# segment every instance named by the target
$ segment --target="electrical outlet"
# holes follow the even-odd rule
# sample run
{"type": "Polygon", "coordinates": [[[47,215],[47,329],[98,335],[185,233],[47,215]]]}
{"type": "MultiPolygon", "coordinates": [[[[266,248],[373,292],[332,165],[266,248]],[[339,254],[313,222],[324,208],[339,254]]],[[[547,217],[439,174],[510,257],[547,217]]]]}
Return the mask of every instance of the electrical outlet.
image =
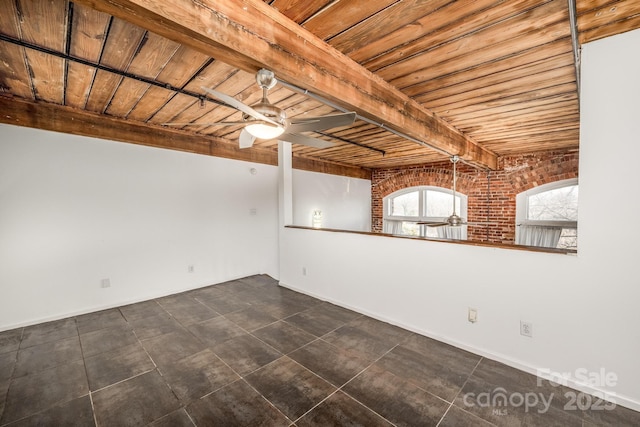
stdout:
{"type": "Polygon", "coordinates": [[[524,336],[531,337],[533,336],[533,327],[532,323],[523,321],[520,321],[520,334],[524,336]]]}
{"type": "Polygon", "coordinates": [[[477,310],[474,308],[469,308],[468,311],[468,321],[472,323],[476,323],[477,321],[477,310]]]}
{"type": "Polygon", "coordinates": [[[189,265],[188,268],[188,272],[190,273],[194,273],[194,265],[189,265]]]}
{"type": "Polygon", "coordinates": [[[302,272],[303,276],[306,276],[307,275],[307,271],[306,267],[302,267],[302,272]]]}
{"type": "Polygon", "coordinates": [[[101,288],[109,288],[111,286],[110,279],[108,278],[104,278],[106,279],[102,279],[100,283],[101,288]]]}

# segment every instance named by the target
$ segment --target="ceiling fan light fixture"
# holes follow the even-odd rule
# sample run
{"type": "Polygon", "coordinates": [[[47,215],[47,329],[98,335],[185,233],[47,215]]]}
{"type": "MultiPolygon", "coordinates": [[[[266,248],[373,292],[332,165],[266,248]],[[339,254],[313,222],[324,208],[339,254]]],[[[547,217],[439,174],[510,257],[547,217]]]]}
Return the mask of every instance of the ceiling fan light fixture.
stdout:
{"type": "Polygon", "coordinates": [[[260,139],[272,139],[276,138],[284,133],[285,129],[281,126],[264,123],[251,123],[245,126],[246,131],[250,133],[253,136],[260,139]]]}
{"type": "MultiPolygon", "coordinates": [[[[268,140],[273,139],[280,139],[287,142],[309,146],[315,148],[326,148],[336,144],[326,140],[304,135],[300,132],[320,131],[327,129],[351,125],[357,116],[355,112],[328,115],[289,120],[285,111],[269,101],[267,97],[269,89],[273,88],[277,82],[273,72],[262,68],[256,75],[256,81],[262,90],[262,99],[257,103],[251,106],[247,105],[233,97],[205,86],[201,87],[209,95],[218,100],[220,104],[234,109],[242,113],[242,122],[234,121],[218,122],[210,125],[234,125],[243,124],[244,126],[238,137],[239,148],[250,148],[256,139],[268,140]]],[[[197,125],[201,126],[205,123],[194,123],[165,123],[175,125],[197,125]]]]}

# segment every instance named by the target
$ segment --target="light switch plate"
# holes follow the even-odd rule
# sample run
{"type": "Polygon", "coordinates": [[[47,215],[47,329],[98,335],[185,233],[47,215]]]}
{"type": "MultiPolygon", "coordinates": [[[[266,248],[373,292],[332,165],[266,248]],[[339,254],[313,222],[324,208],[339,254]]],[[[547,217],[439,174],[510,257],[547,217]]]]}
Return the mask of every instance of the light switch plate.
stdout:
{"type": "Polygon", "coordinates": [[[474,308],[469,308],[468,311],[468,321],[472,323],[476,323],[477,321],[477,310],[474,308]]]}

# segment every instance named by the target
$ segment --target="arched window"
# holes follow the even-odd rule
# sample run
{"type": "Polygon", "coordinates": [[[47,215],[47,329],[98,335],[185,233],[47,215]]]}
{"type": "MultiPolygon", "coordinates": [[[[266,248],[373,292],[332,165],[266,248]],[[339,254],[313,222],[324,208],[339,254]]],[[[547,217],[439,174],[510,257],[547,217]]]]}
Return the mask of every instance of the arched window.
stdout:
{"type": "MultiPolygon", "coordinates": [[[[408,188],[394,192],[383,199],[384,210],[383,221],[384,232],[389,234],[406,235],[425,237],[461,239],[467,239],[467,226],[451,227],[447,226],[437,227],[432,227],[416,224],[423,221],[436,222],[445,221],[453,212],[453,193],[450,189],[432,186],[421,186],[408,188]]],[[[456,191],[456,213],[466,219],[467,209],[467,196],[456,191]]]]}
{"type": "Polygon", "coordinates": [[[539,186],[516,195],[516,243],[525,245],[558,248],[577,249],[578,190],[578,179],[569,179],[539,186]]]}

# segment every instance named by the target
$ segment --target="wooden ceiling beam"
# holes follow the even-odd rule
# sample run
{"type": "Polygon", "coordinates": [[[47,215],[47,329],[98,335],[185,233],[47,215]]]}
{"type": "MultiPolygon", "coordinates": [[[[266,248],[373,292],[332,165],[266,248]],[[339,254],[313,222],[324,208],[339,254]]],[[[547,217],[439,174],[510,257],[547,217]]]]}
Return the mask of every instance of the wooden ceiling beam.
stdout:
{"type": "MultiPolygon", "coordinates": [[[[35,102],[14,98],[0,96],[0,123],[15,125],[64,133],[124,142],[153,147],[189,152],[198,154],[272,165],[277,165],[277,150],[258,148],[240,149],[236,143],[223,138],[209,137],[188,132],[99,114],[43,102],[35,102]]],[[[371,179],[371,171],[364,168],[303,159],[293,158],[293,168],[358,178],[371,179]]]]}
{"type": "Polygon", "coordinates": [[[446,153],[459,155],[468,162],[492,169],[497,167],[497,154],[483,148],[463,133],[432,113],[391,85],[260,0],[227,0],[223,1],[205,0],[176,0],[169,2],[159,2],[155,0],[75,0],[77,2],[122,19],[248,72],[254,72],[261,68],[271,69],[279,77],[295,85],[308,89],[329,100],[446,153]]]}
{"type": "Polygon", "coordinates": [[[3,113],[0,117],[0,123],[9,124],[83,136],[99,138],[148,146],[249,161],[277,165],[277,153],[273,151],[258,152],[251,150],[244,152],[239,150],[232,142],[219,138],[196,135],[191,133],[119,118],[43,102],[33,102],[14,98],[0,97],[0,109],[3,113]]]}

